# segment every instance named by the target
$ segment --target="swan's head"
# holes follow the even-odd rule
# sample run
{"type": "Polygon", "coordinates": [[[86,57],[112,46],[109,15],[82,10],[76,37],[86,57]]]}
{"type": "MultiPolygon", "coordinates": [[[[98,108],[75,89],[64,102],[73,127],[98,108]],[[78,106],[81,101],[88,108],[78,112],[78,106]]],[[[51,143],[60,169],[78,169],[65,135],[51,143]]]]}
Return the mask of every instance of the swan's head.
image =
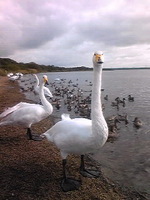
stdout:
{"type": "Polygon", "coordinates": [[[99,51],[98,51],[94,53],[93,58],[93,62],[95,65],[102,64],[104,61],[104,57],[103,52],[99,51]]]}
{"type": "Polygon", "coordinates": [[[43,75],[43,79],[45,84],[48,85],[49,85],[48,80],[48,79],[47,75],[43,75]]]}

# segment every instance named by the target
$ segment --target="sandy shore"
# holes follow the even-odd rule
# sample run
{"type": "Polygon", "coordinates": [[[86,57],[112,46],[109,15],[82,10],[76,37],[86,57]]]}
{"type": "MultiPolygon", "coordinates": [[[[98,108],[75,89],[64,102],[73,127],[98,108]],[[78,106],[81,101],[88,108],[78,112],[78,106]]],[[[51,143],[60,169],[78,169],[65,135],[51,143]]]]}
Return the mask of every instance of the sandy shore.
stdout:
{"type": "MultiPolygon", "coordinates": [[[[120,187],[104,177],[102,173],[100,178],[95,179],[85,178],[81,176],[78,169],[80,164],[80,158],[77,156],[68,156],[68,165],[69,175],[82,181],[82,187],[77,191],[69,192],[65,193],[61,191],[60,184],[62,173],[61,159],[59,152],[54,145],[45,140],[41,142],[29,141],[26,136],[26,130],[21,127],[3,126],[5,127],[0,127],[0,145],[1,149],[0,156],[0,186],[0,200],[5,200],[74,200],[141,200],[145,198],[137,193],[124,188],[120,188],[120,187]]],[[[5,109],[22,101],[27,101],[22,93],[20,93],[18,84],[15,82],[11,82],[5,77],[0,77],[0,114],[5,109]]],[[[40,134],[49,128],[53,123],[53,117],[48,117],[48,118],[37,124],[32,127],[33,131],[40,134]]],[[[92,164],[100,170],[100,165],[93,161],[87,158],[86,163],[89,167],[92,164]]]]}

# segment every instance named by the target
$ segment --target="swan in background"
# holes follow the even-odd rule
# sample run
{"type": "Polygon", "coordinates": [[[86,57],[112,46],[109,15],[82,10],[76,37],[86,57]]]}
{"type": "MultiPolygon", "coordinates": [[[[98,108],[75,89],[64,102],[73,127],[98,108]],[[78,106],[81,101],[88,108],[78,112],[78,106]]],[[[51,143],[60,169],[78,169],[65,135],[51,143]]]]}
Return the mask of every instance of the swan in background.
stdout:
{"type": "Polygon", "coordinates": [[[9,74],[8,72],[7,77],[10,77],[14,75],[12,72],[10,73],[9,74]]]}
{"type": "Polygon", "coordinates": [[[90,177],[99,177],[99,172],[85,169],[84,162],[84,155],[89,153],[93,153],[99,151],[102,146],[104,145],[107,140],[108,136],[108,127],[103,115],[101,101],[101,84],[102,66],[104,59],[102,52],[96,52],[93,56],[94,77],[93,78],[92,98],[91,107],[91,119],[82,118],[78,118],[72,119],[66,114],[62,114],[62,120],[58,122],[52,127],[40,136],[42,137],[46,137],[49,141],[54,143],[60,151],[61,153],[63,169],[63,179],[61,185],[63,191],[69,191],[78,189],[82,183],[80,181],[69,178],[66,174],[66,170],[67,156],[70,154],[76,154],[81,155],[81,159],[80,172],[83,176],[90,177]]]}
{"type": "MultiPolygon", "coordinates": [[[[34,87],[35,94],[39,94],[40,87],[39,84],[39,80],[36,74],[32,74],[34,75],[36,79],[36,83],[34,87]]],[[[44,86],[43,88],[45,96],[50,97],[52,98],[53,96],[49,89],[50,88],[48,88],[44,86]]],[[[42,76],[45,77],[47,80],[47,76],[45,75],[42,76]]],[[[48,82],[45,83],[48,84],[48,82]]]]}
{"type": "Polygon", "coordinates": [[[19,76],[15,74],[15,75],[10,76],[9,79],[11,81],[15,81],[19,79],[21,77],[19,76]]]}
{"type": "Polygon", "coordinates": [[[42,103],[42,105],[37,104],[33,104],[24,102],[21,102],[16,105],[12,107],[7,109],[7,110],[0,114],[0,126],[7,125],[20,125],[26,128],[27,128],[27,135],[30,140],[41,140],[41,137],[35,136],[32,134],[31,129],[32,124],[39,122],[47,117],[52,114],[53,110],[53,108],[51,104],[49,103],[45,97],[43,90],[44,85],[47,80],[47,78],[43,76],[43,80],[40,86],[39,93],[40,99],[42,103]]]}
{"type": "Polygon", "coordinates": [[[9,80],[13,81],[21,79],[23,76],[23,74],[19,72],[14,74],[12,73],[8,73],[7,76],[9,79],[9,80]]]}

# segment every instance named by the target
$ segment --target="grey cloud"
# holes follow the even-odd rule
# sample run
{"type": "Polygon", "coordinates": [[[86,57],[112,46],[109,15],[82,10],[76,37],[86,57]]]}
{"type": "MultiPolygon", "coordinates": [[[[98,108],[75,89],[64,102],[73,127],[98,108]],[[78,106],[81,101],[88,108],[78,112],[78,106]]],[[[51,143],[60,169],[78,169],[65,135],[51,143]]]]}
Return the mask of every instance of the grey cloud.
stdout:
{"type": "Polygon", "coordinates": [[[20,44],[19,44],[21,48],[36,48],[44,44],[49,41],[53,40],[53,39],[62,35],[66,30],[66,26],[64,29],[64,27],[60,22],[60,25],[58,21],[57,20],[54,24],[54,21],[51,21],[47,19],[47,20],[44,21],[40,23],[34,24],[34,22],[31,22],[33,23],[29,25],[31,26],[25,26],[25,24],[22,28],[22,35],[21,39],[20,44]]]}
{"type": "Polygon", "coordinates": [[[31,49],[37,48],[45,44],[50,41],[51,41],[55,38],[60,37],[67,31],[69,26],[69,22],[67,13],[61,12],[61,10],[58,16],[55,8],[47,8],[47,2],[49,2],[45,0],[43,1],[36,1],[36,4],[30,1],[26,0],[27,1],[15,1],[15,3],[14,7],[17,7],[17,15],[12,12],[8,13],[8,15],[3,21],[0,26],[1,32],[1,38],[0,40],[2,44],[3,42],[4,48],[2,51],[2,55],[7,54],[8,57],[11,53],[13,54],[16,50],[31,49]],[[5,40],[2,40],[2,37],[5,37],[5,40]],[[8,46],[9,44],[9,48],[8,50],[8,46]]]}
{"type": "Polygon", "coordinates": [[[91,41],[100,42],[106,45],[111,46],[125,46],[144,43],[148,43],[150,42],[150,38],[148,33],[150,32],[150,27],[146,24],[150,24],[149,19],[149,17],[139,18],[131,18],[125,17],[111,16],[106,19],[104,18],[100,20],[100,18],[94,21],[93,20],[89,21],[88,22],[83,24],[83,23],[79,24],[78,29],[78,33],[84,38],[91,41]]]}

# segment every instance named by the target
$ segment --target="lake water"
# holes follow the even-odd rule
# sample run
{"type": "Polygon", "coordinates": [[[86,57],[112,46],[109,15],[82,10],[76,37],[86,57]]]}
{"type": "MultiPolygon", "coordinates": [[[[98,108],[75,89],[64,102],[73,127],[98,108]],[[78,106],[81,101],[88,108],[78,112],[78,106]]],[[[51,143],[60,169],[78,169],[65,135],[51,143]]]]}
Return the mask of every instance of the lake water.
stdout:
{"type": "MultiPolygon", "coordinates": [[[[150,70],[119,70],[117,71],[103,71],[102,82],[102,88],[104,88],[101,98],[102,102],[105,106],[104,112],[104,116],[107,117],[118,114],[123,115],[127,114],[128,116],[129,124],[126,126],[124,122],[118,123],[118,129],[119,137],[113,142],[107,142],[98,154],[94,155],[94,158],[102,165],[102,170],[106,177],[123,186],[128,187],[144,194],[150,200],[150,124],[149,126],[150,120],[150,70]],[[111,107],[111,102],[115,101],[115,97],[125,98],[126,102],[125,107],[119,105],[119,110],[115,107],[111,107]],[[135,117],[139,117],[143,121],[143,126],[137,130],[133,125],[133,121],[135,117]],[[128,95],[134,96],[134,102],[128,102],[128,95]],[[105,95],[108,95],[108,101],[104,100],[105,95]]],[[[50,85],[48,86],[54,95],[56,92],[57,88],[68,88],[69,92],[73,89],[74,94],[81,93],[82,97],[80,98],[84,98],[90,95],[92,87],[92,71],[90,72],[60,72],[46,73],[49,79],[50,85]],[[62,79],[59,81],[54,80],[57,78],[62,79]]],[[[74,109],[69,112],[64,100],[65,96],[59,96],[57,93],[52,99],[58,98],[61,105],[60,109],[57,109],[54,104],[53,116],[56,116],[56,121],[60,120],[61,113],[70,113],[71,117],[80,117],[80,114],[75,114],[74,109]]],[[[39,102],[39,98],[31,90],[29,93],[28,88],[35,83],[33,83],[34,77],[30,75],[26,75],[19,82],[21,87],[28,91],[25,93],[27,98],[36,101],[34,102],[39,102]]],[[[40,74],[38,76],[40,77],[44,74],[40,74]]],[[[74,107],[75,103],[70,106],[74,107]]]]}

